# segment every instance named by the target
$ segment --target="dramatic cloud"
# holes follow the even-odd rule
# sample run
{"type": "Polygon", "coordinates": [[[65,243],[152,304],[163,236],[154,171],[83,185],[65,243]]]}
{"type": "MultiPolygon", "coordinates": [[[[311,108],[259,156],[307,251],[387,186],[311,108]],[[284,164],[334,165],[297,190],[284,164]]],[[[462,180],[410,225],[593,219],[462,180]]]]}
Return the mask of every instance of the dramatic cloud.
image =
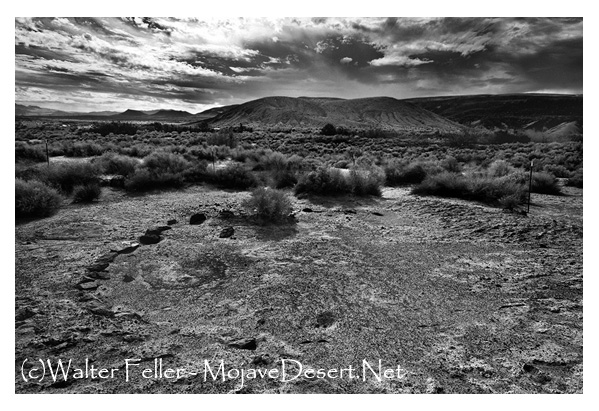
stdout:
{"type": "Polygon", "coordinates": [[[74,111],[174,108],[197,112],[219,105],[233,104],[269,95],[359,97],[385,95],[399,98],[453,94],[531,92],[545,91],[583,93],[582,18],[442,18],[438,19],[394,18],[181,19],[163,18],[16,18],[15,23],[15,90],[17,103],[74,111]]]}

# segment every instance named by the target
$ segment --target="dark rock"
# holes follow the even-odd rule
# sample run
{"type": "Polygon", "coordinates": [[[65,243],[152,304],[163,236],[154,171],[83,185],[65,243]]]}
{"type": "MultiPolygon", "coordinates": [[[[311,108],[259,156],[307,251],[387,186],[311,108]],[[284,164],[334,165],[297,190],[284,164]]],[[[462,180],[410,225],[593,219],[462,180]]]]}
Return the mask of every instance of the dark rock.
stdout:
{"type": "Polygon", "coordinates": [[[106,280],[110,279],[110,275],[106,272],[104,271],[100,271],[102,272],[91,272],[87,274],[89,275],[85,277],[89,278],[96,279],[106,280]]]}
{"type": "Polygon", "coordinates": [[[112,263],[117,256],[118,256],[118,252],[112,251],[109,252],[102,255],[96,259],[96,263],[112,263]]]}
{"type": "Polygon", "coordinates": [[[342,211],[346,214],[357,214],[356,210],[352,209],[346,209],[342,211]]]}
{"type": "Polygon", "coordinates": [[[233,227],[225,227],[221,232],[219,236],[219,238],[228,238],[234,235],[235,231],[233,227]]]}
{"type": "Polygon", "coordinates": [[[372,215],[379,216],[383,216],[383,214],[379,212],[373,212],[375,211],[371,212],[372,215]]]}
{"type": "Polygon", "coordinates": [[[221,210],[219,214],[219,218],[224,219],[234,218],[235,217],[234,213],[228,210],[221,210]]]}
{"type": "Polygon", "coordinates": [[[92,282],[84,282],[77,285],[77,289],[78,288],[85,291],[89,291],[97,289],[99,287],[99,283],[95,281],[90,281],[92,282]]]}
{"type": "Polygon", "coordinates": [[[139,238],[139,242],[144,245],[155,244],[161,241],[161,239],[160,235],[152,234],[145,234],[139,238]]]}
{"type": "Polygon", "coordinates": [[[134,277],[133,276],[129,274],[125,274],[123,278],[123,282],[127,283],[129,282],[131,282],[136,278],[134,277]]]}
{"type": "Polygon", "coordinates": [[[108,262],[104,262],[100,261],[102,262],[97,262],[87,267],[87,270],[91,272],[97,272],[105,270],[107,267],[108,269],[109,264],[108,262]]]}
{"type": "Polygon", "coordinates": [[[112,309],[107,306],[100,304],[92,304],[87,307],[87,308],[91,313],[102,316],[109,317],[113,317],[115,313],[112,309]]]}
{"type": "Polygon", "coordinates": [[[177,223],[177,220],[175,219],[171,219],[167,221],[167,225],[173,225],[177,223]]]}
{"type": "Polygon", "coordinates": [[[257,348],[256,339],[254,338],[244,338],[234,341],[230,342],[228,345],[229,347],[241,349],[254,350],[257,348]]]}
{"type": "Polygon", "coordinates": [[[207,218],[205,214],[201,213],[197,213],[193,215],[192,215],[190,219],[190,225],[197,225],[201,224],[206,221],[207,218]]]}
{"type": "Polygon", "coordinates": [[[310,213],[314,211],[310,208],[305,208],[301,210],[303,211],[302,212],[310,213]]]}
{"type": "Polygon", "coordinates": [[[252,363],[253,365],[262,366],[266,366],[272,362],[272,360],[269,355],[270,354],[262,354],[253,358],[252,363]]]}
{"type": "Polygon", "coordinates": [[[28,319],[36,315],[37,314],[37,310],[32,309],[29,307],[25,307],[17,310],[15,314],[15,321],[23,321],[28,319]]]}
{"type": "Polygon", "coordinates": [[[316,319],[317,327],[328,327],[334,324],[335,322],[335,317],[333,313],[329,311],[322,313],[318,315],[316,319]]]}

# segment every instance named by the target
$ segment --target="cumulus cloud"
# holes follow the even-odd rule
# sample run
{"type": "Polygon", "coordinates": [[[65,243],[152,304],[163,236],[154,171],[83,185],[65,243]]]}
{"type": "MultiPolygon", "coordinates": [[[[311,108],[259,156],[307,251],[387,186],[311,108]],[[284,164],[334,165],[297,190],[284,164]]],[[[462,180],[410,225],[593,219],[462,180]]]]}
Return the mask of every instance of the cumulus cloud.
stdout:
{"type": "Polygon", "coordinates": [[[205,107],[220,104],[231,104],[269,95],[326,95],[350,98],[377,95],[388,95],[399,98],[426,95],[490,92],[528,92],[538,90],[560,90],[566,92],[582,92],[582,19],[566,18],[266,18],[207,19],[178,18],[16,18],[15,23],[15,93],[17,102],[41,105],[61,105],[64,110],[78,108],[105,109],[109,98],[111,107],[146,109],[176,107],[196,112],[205,107]]]}

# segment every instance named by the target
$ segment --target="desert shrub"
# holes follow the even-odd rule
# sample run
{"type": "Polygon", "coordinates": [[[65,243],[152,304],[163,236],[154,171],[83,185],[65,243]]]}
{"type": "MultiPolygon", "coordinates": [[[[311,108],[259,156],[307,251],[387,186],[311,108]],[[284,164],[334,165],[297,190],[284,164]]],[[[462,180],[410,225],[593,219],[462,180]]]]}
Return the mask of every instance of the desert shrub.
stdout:
{"type": "Polygon", "coordinates": [[[272,187],[278,189],[292,187],[296,185],[298,181],[296,173],[294,171],[287,169],[282,170],[272,170],[270,173],[270,179],[272,187]]]}
{"type": "Polygon", "coordinates": [[[46,185],[39,181],[26,181],[19,179],[15,179],[15,214],[17,218],[22,217],[44,217],[53,214],[61,205],[62,199],[58,192],[54,189],[46,185]]]}
{"type": "Polygon", "coordinates": [[[376,172],[365,170],[358,170],[352,169],[349,174],[348,179],[352,194],[359,196],[364,196],[369,195],[380,196],[382,183],[384,182],[384,175],[375,173],[376,172]]]}
{"type": "Polygon", "coordinates": [[[578,169],[580,170],[575,171],[571,177],[566,181],[566,185],[581,188],[583,188],[583,174],[582,170],[578,169]]]}
{"type": "Polygon", "coordinates": [[[447,171],[455,173],[458,173],[462,171],[462,168],[460,164],[455,157],[451,156],[447,156],[442,162],[441,160],[440,166],[447,171]]]}
{"type": "Polygon", "coordinates": [[[185,182],[185,179],[182,173],[176,174],[166,172],[166,173],[157,174],[145,168],[141,167],[136,170],[135,173],[125,180],[125,189],[128,191],[139,192],[148,191],[156,189],[173,188],[179,188],[183,186],[185,182]]]}
{"type": "Polygon", "coordinates": [[[97,133],[103,136],[106,136],[111,133],[115,134],[136,135],[138,128],[135,124],[126,122],[119,122],[116,121],[112,122],[95,123],[89,131],[97,133]]]}
{"type": "Polygon", "coordinates": [[[301,176],[295,187],[295,194],[301,194],[338,195],[351,192],[351,187],[343,175],[340,170],[322,167],[316,170],[302,176],[301,176]]]}
{"type": "Polygon", "coordinates": [[[50,168],[42,167],[39,168],[40,173],[38,179],[59,190],[66,194],[71,194],[75,186],[99,182],[99,169],[94,165],[87,162],[75,162],[71,163],[65,163],[51,164],[50,168]]]}
{"type": "Polygon", "coordinates": [[[185,170],[183,174],[185,181],[192,183],[202,182],[207,181],[207,167],[208,163],[204,160],[197,160],[190,163],[189,167],[185,170]]]}
{"type": "Polygon", "coordinates": [[[351,194],[359,196],[372,195],[380,196],[382,181],[384,180],[383,173],[372,169],[352,169],[346,176],[338,169],[322,167],[315,171],[302,175],[295,187],[295,194],[313,194],[333,196],[344,194],[351,194]]]}
{"type": "Polygon", "coordinates": [[[509,163],[503,160],[494,160],[488,167],[487,172],[489,176],[494,177],[501,177],[505,176],[514,172],[516,170],[509,163]]]}
{"type": "Polygon", "coordinates": [[[269,222],[275,222],[280,221],[288,217],[292,210],[291,203],[285,192],[280,190],[269,188],[261,187],[254,190],[250,198],[243,203],[243,207],[249,212],[264,221],[269,222]]]}
{"type": "Polygon", "coordinates": [[[155,175],[166,174],[178,174],[183,173],[191,164],[181,156],[173,153],[162,151],[157,151],[143,158],[143,167],[155,175]]]}
{"type": "Polygon", "coordinates": [[[419,185],[415,186],[412,190],[413,194],[428,195],[435,195],[443,197],[453,197],[462,198],[466,196],[468,192],[468,185],[466,180],[463,176],[453,173],[445,172],[433,176],[429,176],[422,181],[419,185]]]}
{"type": "Polygon", "coordinates": [[[517,194],[509,194],[511,195],[506,195],[500,198],[499,199],[498,201],[501,207],[507,210],[514,210],[522,203],[522,199],[521,195],[517,194]]]}
{"type": "Polygon", "coordinates": [[[524,185],[507,176],[501,178],[497,178],[482,174],[470,174],[465,176],[453,173],[445,172],[438,174],[429,176],[421,183],[412,189],[413,194],[426,195],[434,195],[444,197],[449,197],[460,198],[492,204],[500,204],[500,198],[507,202],[507,197],[511,196],[514,200],[519,202],[523,201],[526,195],[526,191],[524,185]]]}
{"type": "Polygon", "coordinates": [[[138,165],[134,173],[130,175],[125,182],[125,189],[129,191],[147,191],[155,189],[174,188],[178,188],[183,186],[185,182],[185,173],[190,169],[190,163],[181,156],[169,152],[159,151],[151,154],[145,157],[141,165],[138,165]]]}
{"type": "Polygon", "coordinates": [[[210,146],[226,146],[230,148],[235,148],[237,145],[237,140],[235,136],[231,130],[219,130],[218,132],[210,134],[207,138],[207,144],[210,146]]]}
{"type": "Polygon", "coordinates": [[[553,175],[543,172],[537,173],[533,172],[532,186],[531,191],[535,193],[547,194],[558,195],[562,194],[558,181],[553,175]]]}
{"type": "Polygon", "coordinates": [[[104,152],[104,148],[100,145],[96,143],[90,142],[76,142],[71,144],[63,144],[62,149],[62,154],[68,157],[85,157],[96,156],[100,155],[104,152]]]}
{"type": "Polygon", "coordinates": [[[320,134],[327,136],[332,136],[336,134],[337,132],[335,126],[329,123],[328,123],[321,129],[320,134]]]}
{"type": "Polygon", "coordinates": [[[126,177],[134,173],[135,169],[139,164],[139,161],[134,158],[110,152],[104,154],[100,157],[94,160],[94,163],[97,164],[103,174],[110,174],[121,175],[126,177]]]}
{"type": "Polygon", "coordinates": [[[241,164],[237,163],[232,163],[223,168],[215,171],[217,172],[210,172],[207,176],[207,180],[219,186],[226,188],[245,190],[249,188],[257,186],[257,178],[241,164]]]}
{"type": "Polygon", "coordinates": [[[427,172],[421,163],[408,163],[396,160],[386,165],[384,168],[386,179],[386,185],[391,186],[395,186],[407,184],[417,184],[423,181],[427,177],[427,172]]]}
{"type": "Polygon", "coordinates": [[[41,146],[32,146],[28,144],[20,144],[15,146],[15,161],[22,160],[30,160],[38,162],[46,161],[46,156],[45,152],[41,146]]]}
{"type": "Polygon", "coordinates": [[[73,202],[78,203],[84,203],[91,202],[99,198],[101,194],[101,186],[97,183],[90,183],[88,184],[75,186],[73,192],[73,202]]]}

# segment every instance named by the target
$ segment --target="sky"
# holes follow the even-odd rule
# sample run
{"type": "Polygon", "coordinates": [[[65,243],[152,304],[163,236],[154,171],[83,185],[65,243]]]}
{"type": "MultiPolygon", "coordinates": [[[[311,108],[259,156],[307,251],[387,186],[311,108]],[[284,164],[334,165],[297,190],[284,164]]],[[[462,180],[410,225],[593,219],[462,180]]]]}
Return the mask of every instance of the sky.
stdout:
{"type": "Polygon", "coordinates": [[[266,96],[301,96],[355,98],[378,96],[405,98],[450,95],[536,92],[547,93],[583,93],[583,22],[581,18],[351,18],[15,18],[15,103],[77,112],[172,109],[196,113],[213,107],[241,103],[266,96]]]}

